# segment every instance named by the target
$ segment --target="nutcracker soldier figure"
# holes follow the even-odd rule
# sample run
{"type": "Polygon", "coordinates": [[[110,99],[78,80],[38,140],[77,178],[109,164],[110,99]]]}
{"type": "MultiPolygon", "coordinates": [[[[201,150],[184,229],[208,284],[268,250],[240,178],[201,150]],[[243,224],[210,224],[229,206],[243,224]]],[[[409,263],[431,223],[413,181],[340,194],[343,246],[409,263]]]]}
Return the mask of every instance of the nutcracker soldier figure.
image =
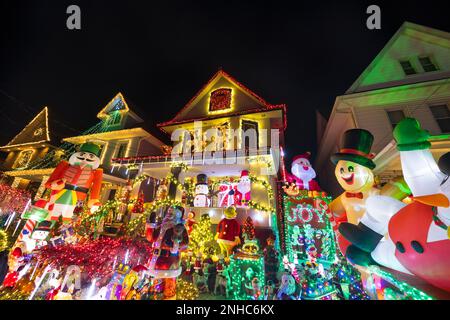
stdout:
{"type": "Polygon", "coordinates": [[[99,196],[103,174],[103,170],[98,168],[100,164],[100,147],[92,143],[88,142],[81,145],[78,152],[73,153],[70,157],[68,161],[62,160],[55,169],[46,183],[46,187],[52,190],[51,196],[47,208],[50,212],[50,220],[58,220],[61,215],[64,223],[70,223],[72,219],[74,210],[79,201],[84,201],[89,193],[89,200],[88,204],[89,208],[99,205],[99,196]]]}

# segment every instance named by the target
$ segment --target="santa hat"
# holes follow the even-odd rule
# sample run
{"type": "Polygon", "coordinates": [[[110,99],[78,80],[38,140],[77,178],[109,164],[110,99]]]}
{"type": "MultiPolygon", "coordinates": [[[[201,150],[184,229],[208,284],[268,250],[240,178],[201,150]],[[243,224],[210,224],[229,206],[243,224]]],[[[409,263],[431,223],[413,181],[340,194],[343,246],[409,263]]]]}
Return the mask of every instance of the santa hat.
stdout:
{"type": "Polygon", "coordinates": [[[308,150],[308,152],[306,152],[302,154],[295,156],[292,161],[292,165],[293,165],[300,162],[301,159],[305,159],[309,160],[310,158],[311,154],[308,150]]]}
{"type": "Polygon", "coordinates": [[[243,170],[241,173],[241,178],[245,176],[249,176],[249,172],[247,170],[243,170]]]}

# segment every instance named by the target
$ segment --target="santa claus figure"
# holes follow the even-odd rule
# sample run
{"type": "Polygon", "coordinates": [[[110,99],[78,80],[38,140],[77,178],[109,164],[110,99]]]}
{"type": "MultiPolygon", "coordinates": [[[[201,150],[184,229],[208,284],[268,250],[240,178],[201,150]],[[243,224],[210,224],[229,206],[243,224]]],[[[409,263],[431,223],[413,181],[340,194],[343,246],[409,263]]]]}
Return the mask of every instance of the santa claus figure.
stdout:
{"type": "Polygon", "coordinates": [[[72,219],[74,210],[79,201],[84,201],[89,193],[89,197],[88,208],[99,207],[99,193],[100,193],[103,170],[98,168],[100,164],[100,147],[92,143],[88,142],[81,145],[78,152],[73,153],[70,157],[68,162],[64,160],[60,162],[46,182],[46,187],[52,190],[51,196],[47,208],[51,212],[50,220],[58,220],[61,215],[64,223],[70,223],[72,219]]]}
{"type": "Polygon", "coordinates": [[[221,249],[223,255],[228,258],[232,251],[235,246],[240,243],[240,225],[236,220],[237,212],[235,207],[231,206],[224,210],[225,217],[220,221],[217,227],[216,239],[221,249]]]}
{"type": "Polygon", "coordinates": [[[364,265],[376,263],[392,269],[417,276],[439,288],[450,291],[450,181],[450,153],[444,154],[437,165],[430,151],[429,133],[425,130],[421,129],[419,123],[414,118],[405,118],[394,128],[394,137],[397,142],[404,178],[412,192],[413,200],[409,205],[402,202],[386,196],[373,196],[367,199],[366,206],[366,212],[358,225],[343,223],[339,228],[342,235],[353,244],[354,249],[347,255],[349,260],[357,264],[364,265]],[[384,237],[387,232],[388,236],[384,237]]]}
{"type": "Polygon", "coordinates": [[[199,174],[197,177],[197,181],[195,189],[194,206],[195,207],[209,207],[210,203],[209,192],[209,188],[207,182],[207,176],[204,174],[199,174]]]}
{"type": "Polygon", "coordinates": [[[239,206],[243,206],[247,205],[251,198],[251,182],[248,171],[244,169],[241,173],[241,175],[238,185],[237,183],[235,198],[235,204],[239,206]]]}
{"type": "Polygon", "coordinates": [[[291,168],[291,174],[287,174],[287,179],[288,183],[295,183],[299,190],[303,190],[320,191],[320,188],[318,184],[314,179],[316,176],[316,172],[312,167],[309,160],[310,156],[310,151],[300,155],[295,156],[292,163],[291,168]]]}
{"type": "Polygon", "coordinates": [[[189,241],[188,233],[182,221],[184,210],[182,207],[174,207],[170,206],[167,210],[162,222],[157,224],[151,224],[152,230],[147,230],[147,237],[148,241],[152,242],[153,253],[149,266],[149,274],[156,279],[164,279],[164,285],[168,290],[165,289],[165,298],[173,298],[175,292],[169,289],[174,287],[175,278],[181,274],[182,269],[180,265],[180,253],[187,248],[189,241]]]}
{"type": "Polygon", "coordinates": [[[188,233],[189,235],[192,231],[196,223],[195,219],[195,215],[196,215],[194,211],[190,211],[187,218],[186,223],[188,233]]]}

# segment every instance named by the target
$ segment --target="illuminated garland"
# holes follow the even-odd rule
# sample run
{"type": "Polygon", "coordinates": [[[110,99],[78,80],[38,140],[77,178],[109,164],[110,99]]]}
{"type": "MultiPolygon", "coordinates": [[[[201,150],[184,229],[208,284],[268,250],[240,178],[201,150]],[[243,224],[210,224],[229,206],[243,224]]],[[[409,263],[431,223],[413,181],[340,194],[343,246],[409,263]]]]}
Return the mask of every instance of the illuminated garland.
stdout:
{"type": "Polygon", "coordinates": [[[182,204],[178,201],[173,200],[169,199],[164,199],[162,200],[157,200],[151,204],[151,205],[146,208],[145,212],[138,217],[130,221],[126,227],[126,234],[128,235],[132,235],[140,232],[137,232],[142,229],[145,225],[146,220],[149,215],[156,210],[162,207],[169,206],[182,206],[182,204]]]}
{"type": "Polygon", "coordinates": [[[133,187],[137,184],[142,182],[148,179],[152,179],[146,174],[142,174],[138,176],[134,179],[134,180],[132,184],[133,187]]]}
{"type": "Polygon", "coordinates": [[[184,162],[174,162],[172,163],[171,163],[170,167],[172,168],[181,167],[181,170],[184,171],[188,171],[189,169],[188,165],[184,162]]]}
{"type": "Polygon", "coordinates": [[[249,207],[256,210],[274,214],[275,212],[275,210],[273,208],[266,206],[260,204],[251,200],[247,202],[248,207],[249,207]]]}
{"type": "Polygon", "coordinates": [[[8,237],[7,233],[3,230],[0,230],[0,252],[1,252],[7,249],[8,245],[8,237]]]}
{"type": "Polygon", "coordinates": [[[402,282],[398,280],[389,273],[383,270],[376,266],[369,266],[368,268],[371,273],[373,273],[382,278],[386,281],[394,285],[395,286],[409,297],[414,300],[434,300],[432,297],[421,291],[413,287],[406,283],[402,282]]]}

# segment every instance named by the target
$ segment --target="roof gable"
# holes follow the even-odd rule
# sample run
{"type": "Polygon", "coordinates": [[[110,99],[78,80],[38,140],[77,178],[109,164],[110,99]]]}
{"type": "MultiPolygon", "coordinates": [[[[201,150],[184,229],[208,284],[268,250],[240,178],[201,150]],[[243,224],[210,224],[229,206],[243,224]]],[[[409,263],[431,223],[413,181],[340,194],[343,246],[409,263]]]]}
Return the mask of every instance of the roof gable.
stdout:
{"type": "Polygon", "coordinates": [[[408,22],[405,22],[370,64],[347,91],[346,94],[376,89],[383,88],[410,82],[417,82],[417,78],[425,75],[429,77],[431,73],[425,73],[420,64],[418,58],[422,56],[426,56],[430,57],[440,70],[433,73],[438,78],[440,73],[450,71],[450,62],[448,58],[450,54],[450,33],[408,22]],[[410,76],[406,76],[399,61],[409,60],[418,74],[410,76]]]}
{"type": "Polygon", "coordinates": [[[163,127],[171,124],[187,122],[220,114],[224,116],[239,113],[251,112],[257,110],[271,110],[274,106],[270,104],[240,83],[224,71],[220,69],[200,90],[175,116],[172,120],[157,125],[163,127]],[[214,111],[210,110],[211,93],[224,88],[223,92],[231,89],[231,102],[228,108],[214,111]]]}
{"type": "Polygon", "coordinates": [[[38,143],[44,143],[50,141],[48,121],[48,108],[44,107],[21,131],[4,147],[12,147],[24,145],[28,145],[38,143]]]}
{"type": "Polygon", "coordinates": [[[120,92],[116,94],[116,95],[97,115],[98,118],[103,119],[118,111],[121,113],[126,113],[130,110],[126,101],[123,95],[120,92]]]}

